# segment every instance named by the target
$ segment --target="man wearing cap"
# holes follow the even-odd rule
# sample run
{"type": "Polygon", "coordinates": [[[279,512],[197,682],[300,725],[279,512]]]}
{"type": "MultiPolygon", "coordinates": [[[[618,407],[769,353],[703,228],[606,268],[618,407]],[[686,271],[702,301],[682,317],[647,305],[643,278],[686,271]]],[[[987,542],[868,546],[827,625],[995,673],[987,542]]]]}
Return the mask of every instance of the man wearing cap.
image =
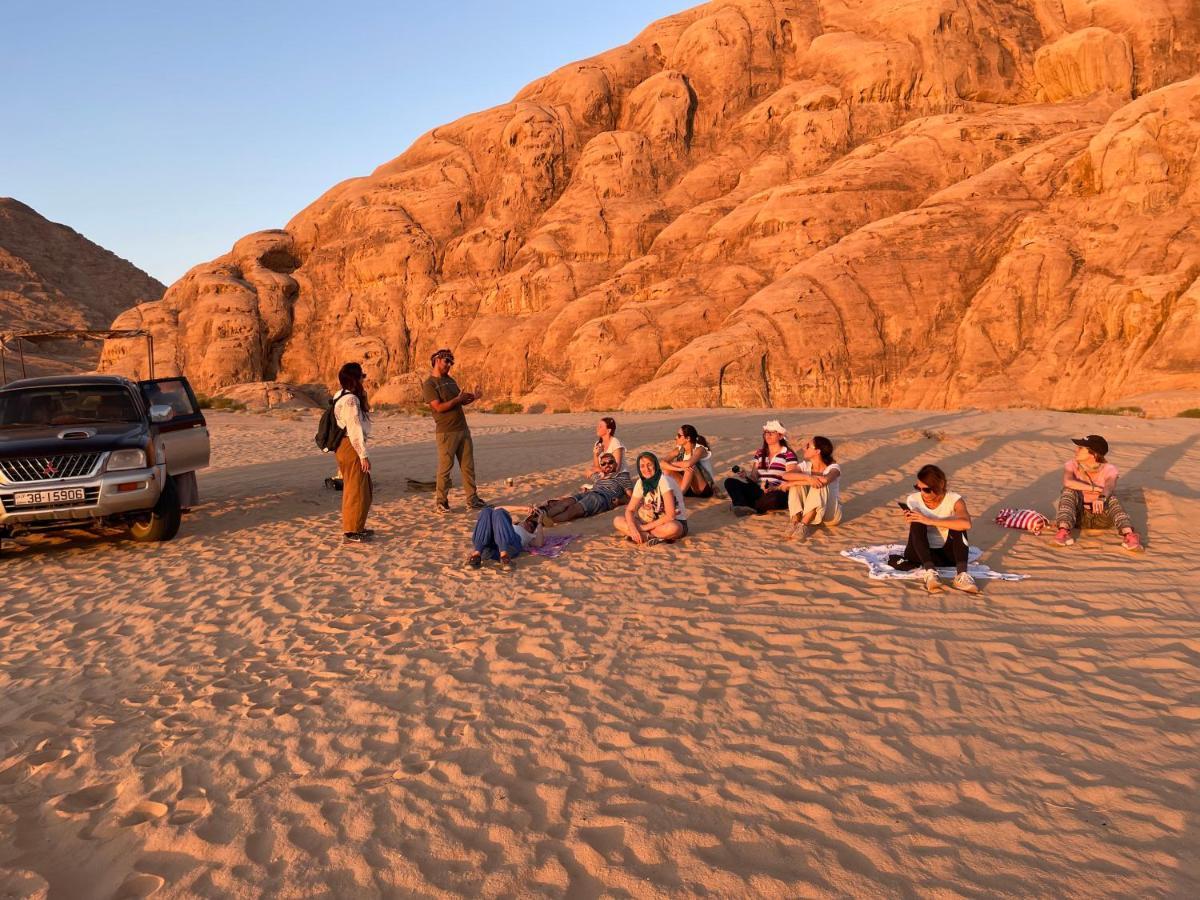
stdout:
{"type": "Polygon", "coordinates": [[[466,504],[469,508],[478,509],[488,505],[478,496],[475,479],[472,439],[463,408],[478,399],[481,395],[462,391],[449,373],[455,359],[450,349],[440,349],[431,356],[431,376],[422,384],[422,397],[429,405],[433,415],[438,458],[436,485],[435,508],[440,512],[450,512],[447,495],[454,460],[458,460],[467,498],[466,504]]]}
{"type": "Polygon", "coordinates": [[[1114,495],[1119,474],[1117,467],[1105,460],[1110,447],[1104,437],[1095,434],[1071,440],[1076,447],[1075,456],[1064,465],[1063,486],[1057,509],[1057,532],[1053,540],[1056,545],[1064,547],[1074,543],[1072,531],[1080,522],[1085,511],[1109,517],[1123,539],[1123,548],[1132,552],[1142,552],[1144,548],[1130,518],[1114,495]]]}

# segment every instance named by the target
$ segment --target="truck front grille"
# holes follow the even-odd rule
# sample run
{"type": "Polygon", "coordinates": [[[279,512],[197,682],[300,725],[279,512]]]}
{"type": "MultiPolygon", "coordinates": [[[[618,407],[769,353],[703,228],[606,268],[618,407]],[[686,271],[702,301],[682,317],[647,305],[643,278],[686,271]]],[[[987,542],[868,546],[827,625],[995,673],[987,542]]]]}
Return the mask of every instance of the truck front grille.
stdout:
{"type": "Polygon", "coordinates": [[[102,455],[100,451],[82,453],[0,459],[0,469],[9,483],[20,484],[51,481],[92,476],[99,466],[102,455]]]}

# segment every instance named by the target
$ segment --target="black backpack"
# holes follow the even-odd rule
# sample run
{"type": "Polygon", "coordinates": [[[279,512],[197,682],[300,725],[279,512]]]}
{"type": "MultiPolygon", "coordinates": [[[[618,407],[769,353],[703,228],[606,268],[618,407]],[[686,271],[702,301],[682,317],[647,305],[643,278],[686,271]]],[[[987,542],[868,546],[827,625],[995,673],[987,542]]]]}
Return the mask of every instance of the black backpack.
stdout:
{"type": "Polygon", "coordinates": [[[314,440],[318,448],[323,452],[335,452],[346,434],[346,430],[338,426],[334,413],[334,407],[339,399],[350,392],[342,391],[331,400],[329,406],[323,413],[320,419],[314,440]]]}

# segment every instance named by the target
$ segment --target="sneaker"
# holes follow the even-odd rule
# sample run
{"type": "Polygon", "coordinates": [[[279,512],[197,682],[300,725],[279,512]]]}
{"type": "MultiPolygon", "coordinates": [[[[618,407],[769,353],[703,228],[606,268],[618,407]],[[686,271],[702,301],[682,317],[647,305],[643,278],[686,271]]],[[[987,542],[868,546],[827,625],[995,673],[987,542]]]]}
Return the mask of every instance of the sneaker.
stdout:
{"type": "Polygon", "coordinates": [[[656,546],[665,542],[663,540],[652,536],[644,542],[644,545],[648,547],[656,546]]]}
{"type": "Polygon", "coordinates": [[[932,569],[926,570],[923,576],[924,588],[931,593],[935,593],[943,591],[944,587],[940,581],[937,571],[932,569]]]}
{"type": "Polygon", "coordinates": [[[435,511],[439,513],[446,514],[452,512],[447,500],[435,501],[435,511]]]}
{"type": "Polygon", "coordinates": [[[963,572],[956,575],[952,583],[954,588],[967,593],[975,594],[979,593],[979,589],[974,579],[969,573],[963,572]]]}
{"type": "Polygon", "coordinates": [[[736,506],[732,506],[732,511],[734,515],[740,518],[749,516],[755,514],[756,510],[752,507],[740,506],[734,505],[736,506]]]}
{"type": "Polygon", "coordinates": [[[365,528],[357,532],[366,538],[369,539],[373,538],[376,533],[374,529],[365,528]]]}
{"type": "Polygon", "coordinates": [[[1069,528],[1059,527],[1052,541],[1055,546],[1064,547],[1072,545],[1074,541],[1069,528]]]}
{"type": "Polygon", "coordinates": [[[476,495],[467,500],[466,505],[468,508],[478,510],[490,505],[477,495],[476,495]]]}
{"type": "Polygon", "coordinates": [[[343,543],[359,543],[366,542],[367,538],[360,532],[349,532],[343,534],[343,543]]]}
{"type": "Polygon", "coordinates": [[[482,559],[481,555],[472,554],[467,561],[467,566],[472,569],[480,569],[482,565],[482,559]]]}
{"type": "Polygon", "coordinates": [[[1125,534],[1123,538],[1122,548],[1130,552],[1140,553],[1146,550],[1140,539],[1139,535],[1132,531],[1125,534]]]}

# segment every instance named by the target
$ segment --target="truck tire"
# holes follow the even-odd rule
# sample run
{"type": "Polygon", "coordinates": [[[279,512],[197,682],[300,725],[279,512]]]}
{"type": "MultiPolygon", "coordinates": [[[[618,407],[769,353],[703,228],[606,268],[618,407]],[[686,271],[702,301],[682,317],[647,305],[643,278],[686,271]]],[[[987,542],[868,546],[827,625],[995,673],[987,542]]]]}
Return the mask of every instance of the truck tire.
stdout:
{"type": "Polygon", "coordinates": [[[179,530],[182,516],[179,498],[173,478],[168,476],[162,492],[154,508],[130,523],[130,534],[136,542],[153,542],[168,541],[174,538],[179,530]]]}

